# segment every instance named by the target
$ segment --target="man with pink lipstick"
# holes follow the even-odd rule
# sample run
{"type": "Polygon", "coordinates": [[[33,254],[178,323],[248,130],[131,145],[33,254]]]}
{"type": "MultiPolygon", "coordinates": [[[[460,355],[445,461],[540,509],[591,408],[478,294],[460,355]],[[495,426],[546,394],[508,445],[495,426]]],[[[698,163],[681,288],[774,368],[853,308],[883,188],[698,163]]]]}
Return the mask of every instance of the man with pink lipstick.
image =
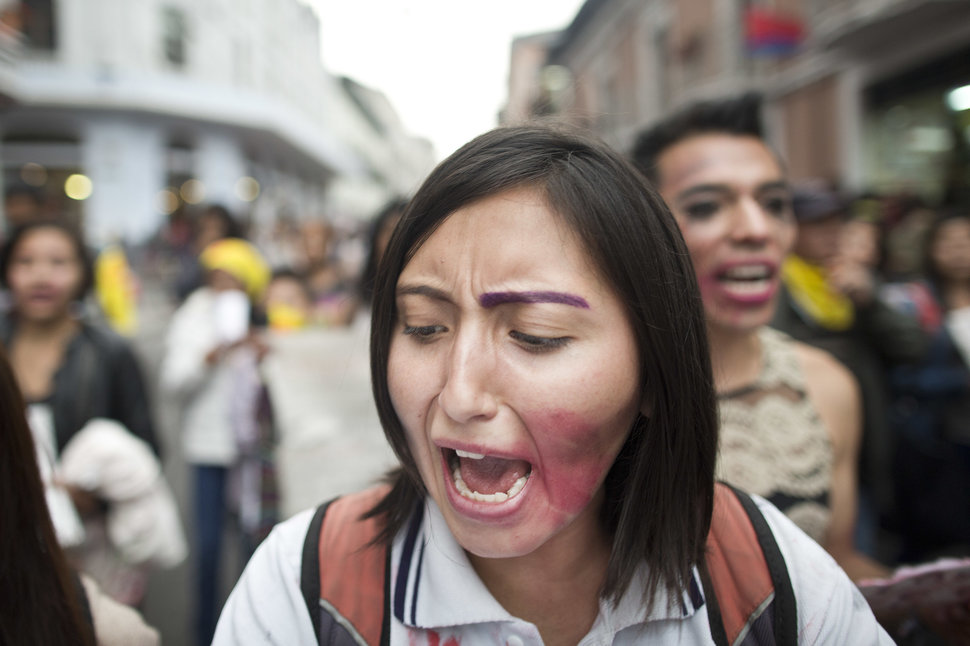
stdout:
{"type": "Polygon", "coordinates": [[[701,286],[722,424],[718,477],[772,501],[807,533],[827,548],[852,578],[886,574],[886,569],[856,551],[852,541],[856,512],[856,471],[860,426],[859,390],[849,371],[827,354],[795,341],[767,327],[775,313],[781,282],[781,267],[797,236],[790,189],[780,160],[762,139],[758,96],[748,95],[739,98],[691,105],[641,135],[633,154],[640,169],[657,184],[681,227],[701,286]]]}
{"type": "MultiPolygon", "coordinates": [[[[805,344],[769,327],[781,292],[783,262],[797,236],[791,194],[780,159],[763,140],[757,95],[693,104],[641,134],[632,153],[638,167],[658,188],[672,209],[685,238],[700,285],[718,397],[721,429],[717,477],[768,499],[831,553],[853,580],[884,577],[889,570],[856,549],[854,539],[858,493],[856,484],[862,412],[859,388],[851,373],[828,353],[805,344]]],[[[889,625],[898,617],[879,617],[889,625]]]]}
{"type": "Polygon", "coordinates": [[[701,302],[681,233],[662,201],[629,163],[605,145],[570,131],[538,126],[496,129],[471,141],[437,167],[414,196],[394,231],[375,284],[371,346],[372,386],[385,432],[401,463],[385,484],[296,516],[278,527],[254,556],[224,609],[214,644],[570,645],[701,644],[743,643],[891,644],[849,579],[828,555],[773,507],[713,484],[718,423],[701,302]],[[769,582],[760,600],[741,611],[737,603],[757,580],[769,582]]]}

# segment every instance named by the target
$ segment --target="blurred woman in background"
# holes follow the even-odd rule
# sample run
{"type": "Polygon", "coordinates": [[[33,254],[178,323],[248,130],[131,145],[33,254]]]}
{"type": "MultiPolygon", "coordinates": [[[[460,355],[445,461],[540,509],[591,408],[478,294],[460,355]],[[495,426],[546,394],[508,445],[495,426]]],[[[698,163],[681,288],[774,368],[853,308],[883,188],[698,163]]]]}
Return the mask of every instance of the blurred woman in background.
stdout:
{"type": "Polygon", "coordinates": [[[35,221],[13,231],[0,256],[0,279],[10,292],[11,306],[9,313],[0,323],[0,341],[6,347],[19,384],[29,405],[34,409],[45,407],[50,418],[56,449],[60,452],[70,439],[92,418],[98,417],[116,420],[158,452],[158,446],[141,369],[128,343],[115,333],[83,318],[81,303],[92,284],[92,265],[82,238],[70,226],[58,221],[35,221]]]}
{"type": "Polygon", "coordinates": [[[180,526],[157,459],[158,447],[141,368],[129,344],[113,331],[84,317],[81,303],[92,284],[91,262],[82,239],[73,228],[57,220],[31,222],[13,231],[0,256],[0,277],[10,293],[11,309],[0,322],[0,340],[6,348],[19,386],[26,400],[28,418],[38,448],[53,501],[62,500],[65,489],[71,500],[53,508],[55,526],[79,567],[91,574],[112,597],[133,606],[142,601],[148,576],[148,561],[165,552],[161,565],[172,566],[184,556],[180,526]],[[112,503],[136,500],[150,506],[148,514],[162,513],[164,526],[119,519],[112,503]],[[120,545],[116,539],[127,533],[128,543],[120,545]],[[174,542],[174,551],[160,544],[169,540],[174,542]]]}
{"type": "Polygon", "coordinates": [[[899,528],[904,540],[900,561],[909,562],[946,554],[970,554],[970,509],[966,502],[966,493],[970,488],[970,324],[970,208],[953,208],[940,214],[929,229],[925,247],[925,279],[886,286],[883,290],[888,303],[917,317],[931,340],[929,349],[920,364],[896,367],[890,376],[894,395],[890,418],[900,443],[896,463],[899,528]]]}

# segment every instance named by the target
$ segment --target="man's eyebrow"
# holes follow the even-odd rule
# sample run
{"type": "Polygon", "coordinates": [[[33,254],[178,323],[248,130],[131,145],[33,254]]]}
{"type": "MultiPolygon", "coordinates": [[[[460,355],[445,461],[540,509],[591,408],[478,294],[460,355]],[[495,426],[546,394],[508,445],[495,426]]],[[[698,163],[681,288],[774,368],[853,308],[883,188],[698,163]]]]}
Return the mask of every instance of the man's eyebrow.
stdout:
{"type": "Polygon", "coordinates": [[[779,180],[775,181],[767,182],[757,186],[757,193],[779,190],[790,191],[790,186],[788,182],[783,180],[779,180]]]}
{"type": "Polygon", "coordinates": [[[547,303],[562,304],[589,310],[589,305],[586,300],[579,296],[563,292],[549,291],[526,291],[522,292],[508,291],[506,292],[490,292],[481,294],[478,301],[482,307],[489,308],[508,303],[547,303]]]}
{"type": "Polygon", "coordinates": [[[725,193],[729,192],[729,188],[727,186],[720,184],[700,184],[689,187],[676,195],[676,199],[683,199],[688,198],[695,194],[704,193],[725,193]]]}
{"type": "MultiPolygon", "coordinates": [[[[722,194],[731,192],[731,188],[725,185],[719,184],[699,184],[688,188],[677,194],[676,198],[681,200],[692,196],[696,194],[707,193],[717,193],[722,194]]],[[[758,193],[777,190],[790,190],[790,186],[788,182],[784,180],[775,180],[758,185],[755,190],[758,193]]]]}

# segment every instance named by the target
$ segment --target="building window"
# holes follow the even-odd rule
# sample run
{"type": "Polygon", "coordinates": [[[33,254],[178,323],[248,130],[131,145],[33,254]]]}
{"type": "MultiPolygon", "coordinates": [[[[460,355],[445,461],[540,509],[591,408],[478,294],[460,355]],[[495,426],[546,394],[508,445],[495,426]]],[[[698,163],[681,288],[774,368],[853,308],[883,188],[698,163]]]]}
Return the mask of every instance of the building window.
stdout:
{"type": "Polygon", "coordinates": [[[162,18],[163,40],[163,48],[166,60],[177,67],[184,67],[186,62],[187,36],[187,21],[183,11],[173,7],[165,7],[163,11],[162,18]]]}
{"type": "Polygon", "coordinates": [[[32,49],[39,50],[52,51],[56,48],[55,13],[52,0],[23,0],[20,4],[21,9],[22,29],[27,45],[32,49]]]}

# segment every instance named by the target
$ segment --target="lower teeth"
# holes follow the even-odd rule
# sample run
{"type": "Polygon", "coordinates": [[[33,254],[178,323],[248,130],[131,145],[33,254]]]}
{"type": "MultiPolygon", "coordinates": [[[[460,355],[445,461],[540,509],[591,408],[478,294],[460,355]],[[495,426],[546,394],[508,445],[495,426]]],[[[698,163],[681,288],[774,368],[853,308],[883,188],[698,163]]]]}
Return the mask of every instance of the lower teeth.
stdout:
{"type": "Polygon", "coordinates": [[[517,495],[524,487],[528,479],[528,475],[522,476],[515,481],[510,489],[506,492],[498,492],[490,494],[483,494],[476,491],[472,491],[467,485],[462,478],[460,468],[456,467],[453,471],[453,477],[457,490],[463,497],[480,502],[490,502],[494,503],[503,502],[517,495]]]}

